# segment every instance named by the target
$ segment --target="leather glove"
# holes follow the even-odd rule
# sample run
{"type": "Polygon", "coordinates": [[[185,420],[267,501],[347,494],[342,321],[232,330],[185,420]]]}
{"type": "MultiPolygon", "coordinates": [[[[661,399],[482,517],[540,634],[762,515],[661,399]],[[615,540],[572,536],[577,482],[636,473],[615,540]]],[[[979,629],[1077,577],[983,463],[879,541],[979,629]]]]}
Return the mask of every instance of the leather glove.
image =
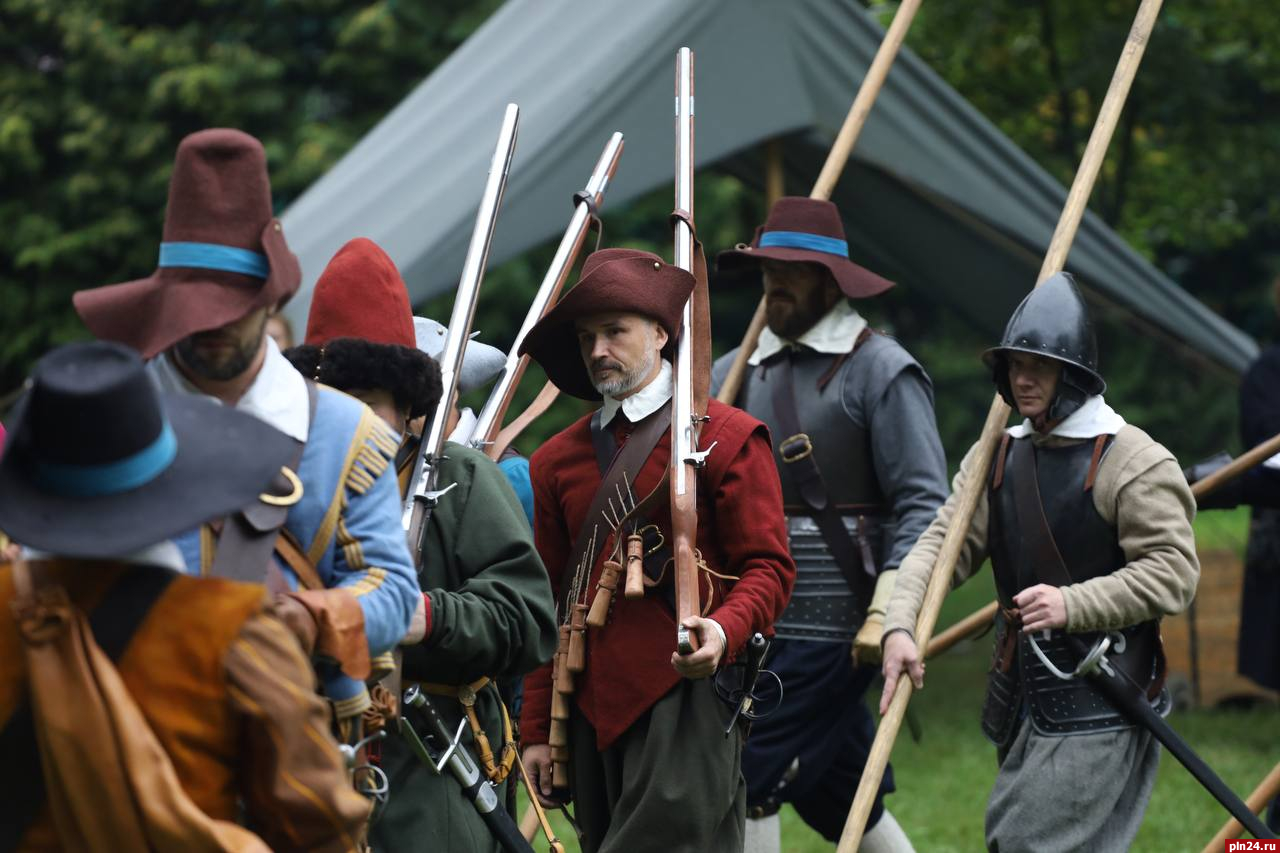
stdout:
{"type": "Polygon", "coordinates": [[[881,661],[881,641],[884,629],[884,617],[896,582],[897,570],[888,570],[881,573],[877,578],[872,600],[867,610],[867,615],[855,638],[851,654],[855,666],[877,664],[881,661]]]}
{"type": "Polygon", "coordinates": [[[273,612],[298,639],[305,654],[310,657],[314,649],[318,630],[316,621],[309,609],[295,597],[287,593],[278,595],[273,599],[273,612]]]}
{"type": "MultiPolygon", "coordinates": [[[[1231,509],[1236,507],[1243,501],[1243,480],[1239,476],[1216,489],[1211,493],[1197,498],[1198,509],[1231,509]]],[[[1189,484],[1194,485],[1232,462],[1231,455],[1224,451],[1190,466],[1182,471],[1189,484]]]]}

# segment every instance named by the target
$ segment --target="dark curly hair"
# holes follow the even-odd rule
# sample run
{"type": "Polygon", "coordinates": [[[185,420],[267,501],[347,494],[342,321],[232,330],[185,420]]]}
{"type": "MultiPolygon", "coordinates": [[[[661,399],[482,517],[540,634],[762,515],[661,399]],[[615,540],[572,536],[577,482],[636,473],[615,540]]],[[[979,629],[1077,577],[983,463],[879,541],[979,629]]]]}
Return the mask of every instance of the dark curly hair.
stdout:
{"type": "Polygon", "coordinates": [[[391,393],[397,408],[408,411],[410,419],[433,415],[442,394],[441,374],[437,362],[425,353],[415,348],[375,343],[363,339],[346,337],[332,340],[322,346],[304,344],[287,349],[284,354],[297,370],[308,378],[344,391],[355,389],[385,389],[391,393]]]}

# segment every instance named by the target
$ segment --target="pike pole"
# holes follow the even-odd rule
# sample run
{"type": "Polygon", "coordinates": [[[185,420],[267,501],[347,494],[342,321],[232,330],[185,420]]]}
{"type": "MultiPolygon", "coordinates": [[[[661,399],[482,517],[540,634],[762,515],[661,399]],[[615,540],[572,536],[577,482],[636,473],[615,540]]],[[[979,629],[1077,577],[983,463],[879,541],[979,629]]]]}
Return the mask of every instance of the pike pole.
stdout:
{"type": "MultiPolygon", "coordinates": [[[[809,195],[813,199],[829,200],[861,132],[919,7],[922,0],[902,0],[882,41],[809,195]]],[[[716,397],[720,402],[732,405],[745,377],[748,360],[766,323],[766,301],[762,297],[745,333],[736,356],[716,397]]]]}
{"type": "MultiPolygon", "coordinates": [[[[1040,271],[1036,284],[1062,269],[1077,232],[1106,153],[1157,18],[1163,0],[1142,0],[1114,73],[1040,271]]],[[[916,641],[923,654],[928,655],[928,647],[941,605],[950,585],[956,563],[985,484],[1000,432],[1007,423],[1011,410],[998,395],[993,400],[981,434],[975,446],[974,473],[959,496],[956,513],[944,539],[927,588],[916,629],[916,641]]],[[[899,679],[887,713],[882,717],[836,852],[853,853],[857,850],[891,751],[911,696],[912,684],[905,672],[899,679]]]]}
{"type": "MultiPolygon", "coordinates": [[[[700,615],[697,556],[695,552],[697,533],[696,495],[698,462],[697,449],[700,425],[705,413],[705,394],[702,409],[698,410],[694,392],[693,355],[695,334],[708,334],[710,330],[694,328],[695,295],[691,295],[683,308],[681,327],[675,355],[672,413],[669,489],[673,541],[677,648],[680,654],[690,654],[698,648],[695,636],[683,623],[686,618],[700,615]]],[[[674,265],[694,275],[694,235],[692,227],[694,203],[694,54],[688,47],[681,47],[677,53],[675,93],[675,209],[687,218],[676,217],[674,227],[674,265]]]]}

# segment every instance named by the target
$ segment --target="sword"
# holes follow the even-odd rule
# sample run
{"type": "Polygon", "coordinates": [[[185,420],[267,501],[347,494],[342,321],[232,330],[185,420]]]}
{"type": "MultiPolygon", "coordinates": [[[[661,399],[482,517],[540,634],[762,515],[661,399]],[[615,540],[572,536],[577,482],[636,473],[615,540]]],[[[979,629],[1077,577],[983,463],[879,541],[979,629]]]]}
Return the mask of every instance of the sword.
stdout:
{"type": "Polygon", "coordinates": [[[1031,635],[1029,639],[1034,652],[1056,677],[1069,680],[1083,676],[1090,678],[1100,690],[1124,715],[1156,737],[1211,795],[1257,839],[1269,839],[1275,837],[1262,822],[1151,706],[1145,691],[1120,669],[1111,665],[1107,653],[1112,643],[1112,635],[1103,635],[1091,650],[1077,637],[1066,635],[1067,642],[1080,657],[1080,663],[1072,673],[1065,673],[1051,664],[1031,635]]]}
{"type": "Polygon", "coordinates": [[[493,785],[483,777],[476,762],[461,740],[467,722],[465,718],[460,721],[456,732],[451,733],[441,717],[417,685],[406,690],[403,698],[405,706],[417,709],[428,724],[427,737],[441,747],[434,755],[403,714],[398,719],[399,729],[418,758],[440,776],[447,769],[460,785],[463,797],[474,806],[495,839],[506,853],[533,853],[533,847],[523,838],[518,826],[507,811],[502,808],[493,785]]]}

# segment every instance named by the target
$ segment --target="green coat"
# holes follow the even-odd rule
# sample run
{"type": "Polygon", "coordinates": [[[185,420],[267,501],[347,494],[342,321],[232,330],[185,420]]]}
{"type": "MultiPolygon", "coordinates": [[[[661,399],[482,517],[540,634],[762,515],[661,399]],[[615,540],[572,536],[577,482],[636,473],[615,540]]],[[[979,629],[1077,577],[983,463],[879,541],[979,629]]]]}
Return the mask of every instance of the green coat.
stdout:
{"type": "MultiPolygon", "coordinates": [[[[430,605],[430,626],[424,643],[404,650],[404,683],[425,682],[452,685],[468,684],[486,676],[499,681],[523,676],[553,657],[557,639],[554,606],[546,570],[536,552],[528,523],[516,496],[500,469],[480,452],[448,442],[438,480],[439,488],[457,482],[435,508],[428,527],[426,556],[418,578],[430,605]]],[[[390,799],[369,834],[376,851],[487,851],[499,849],[472,805],[464,800],[452,776],[437,776],[414,756],[394,731],[383,743],[381,764],[390,782],[390,799]]],[[[498,762],[503,740],[501,713],[495,687],[485,687],[477,698],[476,709],[498,762]]],[[[456,698],[428,696],[453,730],[464,713],[456,698]]],[[[426,734],[417,712],[409,711],[408,718],[421,735],[426,734]]],[[[469,727],[463,738],[478,761],[469,727]]],[[[505,784],[499,788],[499,799],[505,796],[505,784]]]]}

